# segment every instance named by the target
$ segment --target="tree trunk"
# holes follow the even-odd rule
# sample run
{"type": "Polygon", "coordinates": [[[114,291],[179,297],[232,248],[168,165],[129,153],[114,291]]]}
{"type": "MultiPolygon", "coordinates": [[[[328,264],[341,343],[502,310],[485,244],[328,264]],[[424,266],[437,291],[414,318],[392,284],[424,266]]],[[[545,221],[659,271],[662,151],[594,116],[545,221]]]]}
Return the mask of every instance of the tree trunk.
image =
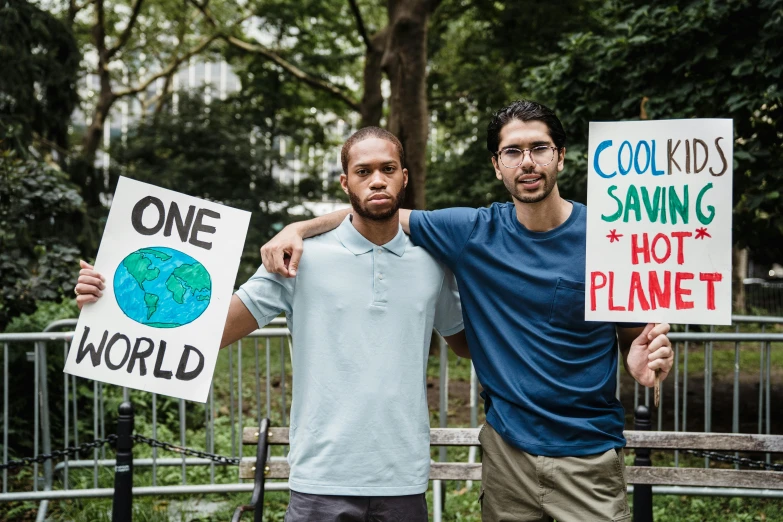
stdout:
{"type": "Polygon", "coordinates": [[[388,33],[388,42],[382,63],[391,85],[391,92],[388,129],[400,139],[405,150],[409,179],[404,207],[422,209],[426,207],[425,181],[426,177],[426,151],[428,132],[428,117],[426,91],[427,37],[427,28],[431,5],[427,0],[389,0],[387,5],[389,18],[388,33]]]}
{"type": "Polygon", "coordinates": [[[104,124],[111,108],[115,101],[115,97],[111,90],[111,85],[108,77],[105,81],[101,77],[101,87],[95,109],[93,112],[90,124],[85,134],[82,149],[82,157],[87,161],[94,162],[97,151],[100,146],[104,131],[104,124]]]}
{"type": "Polygon", "coordinates": [[[745,300],[745,291],[744,280],[747,276],[748,254],[748,250],[739,248],[735,245],[732,249],[733,259],[733,310],[740,315],[746,313],[745,300]]]}
{"type": "Polygon", "coordinates": [[[372,126],[379,126],[383,110],[383,98],[381,86],[383,76],[382,61],[387,43],[388,28],[384,28],[370,39],[370,46],[367,51],[365,58],[363,81],[364,93],[360,104],[361,122],[361,127],[372,126]]]}

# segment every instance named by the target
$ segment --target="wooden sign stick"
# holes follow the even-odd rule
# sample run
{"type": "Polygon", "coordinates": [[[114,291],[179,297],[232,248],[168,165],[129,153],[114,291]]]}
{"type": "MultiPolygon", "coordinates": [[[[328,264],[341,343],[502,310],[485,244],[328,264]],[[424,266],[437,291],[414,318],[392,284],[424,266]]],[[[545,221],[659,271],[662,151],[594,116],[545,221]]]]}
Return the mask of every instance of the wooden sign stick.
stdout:
{"type": "Polygon", "coordinates": [[[659,407],[660,397],[660,370],[655,370],[654,393],[654,404],[656,408],[659,407]]]}

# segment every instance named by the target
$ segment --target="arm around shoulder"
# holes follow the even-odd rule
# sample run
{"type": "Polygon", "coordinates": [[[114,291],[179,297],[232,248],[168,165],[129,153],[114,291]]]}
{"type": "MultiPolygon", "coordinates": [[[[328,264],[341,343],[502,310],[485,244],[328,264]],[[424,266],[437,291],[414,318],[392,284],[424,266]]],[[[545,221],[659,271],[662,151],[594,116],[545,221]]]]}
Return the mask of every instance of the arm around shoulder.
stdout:
{"type": "Polygon", "coordinates": [[[295,277],[298,266],[303,250],[303,239],[328,232],[338,227],[347,215],[351,213],[351,209],[343,209],[309,220],[293,223],[287,226],[261,248],[262,263],[268,272],[277,274],[287,277],[295,277]]]}

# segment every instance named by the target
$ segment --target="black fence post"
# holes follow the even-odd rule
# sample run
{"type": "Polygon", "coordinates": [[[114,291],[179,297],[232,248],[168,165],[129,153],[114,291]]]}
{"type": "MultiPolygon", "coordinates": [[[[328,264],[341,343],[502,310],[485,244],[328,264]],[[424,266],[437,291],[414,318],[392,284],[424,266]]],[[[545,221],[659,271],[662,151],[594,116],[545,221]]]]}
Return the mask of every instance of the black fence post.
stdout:
{"type": "Polygon", "coordinates": [[[260,422],[258,433],[258,439],[254,478],[254,488],[250,502],[250,504],[238,506],[235,510],[231,522],[240,522],[242,514],[248,511],[254,511],[254,522],[262,522],[263,516],[265,485],[266,477],[269,471],[268,466],[268,442],[270,422],[268,418],[262,418],[260,422]]]}
{"type": "MultiPolygon", "coordinates": [[[[652,501],[652,485],[636,484],[634,487],[634,503],[633,518],[634,522],[653,522],[652,501]]],[[[635,412],[634,430],[648,431],[651,429],[650,410],[644,405],[639,405],[635,412]]],[[[650,449],[646,448],[636,448],[635,455],[634,466],[651,466],[650,449]]]]}
{"type": "Polygon", "coordinates": [[[134,414],[132,402],[123,402],[119,407],[117,434],[114,493],[112,507],[112,522],[130,522],[132,517],[133,456],[132,451],[133,443],[132,436],[134,429],[134,414]]]}

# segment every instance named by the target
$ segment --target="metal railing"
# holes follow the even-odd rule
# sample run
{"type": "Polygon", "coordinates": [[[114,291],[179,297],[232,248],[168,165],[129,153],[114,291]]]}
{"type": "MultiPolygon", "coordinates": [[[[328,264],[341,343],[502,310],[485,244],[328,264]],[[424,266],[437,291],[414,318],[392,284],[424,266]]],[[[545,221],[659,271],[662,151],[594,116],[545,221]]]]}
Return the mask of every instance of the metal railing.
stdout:
{"type": "MultiPolygon", "coordinates": [[[[64,362],[74,332],[54,332],[61,328],[74,328],[77,321],[73,319],[52,323],[41,333],[0,334],[3,357],[3,463],[9,463],[9,433],[18,434],[18,429],[9,423],[9,391],[16,396],[32,392],[33,428],[27,440],[32,440],[32,455],[51,454],[53,437],[59,438],[65,448],[88,440],[105,438],[107,417],[106,398],[108,392],[116,397],[120,391],[123,401],[133,397],[151,405],[149,434],[154,439],[158,437],[160,424],[158,408],[162,400],[178,402],[179,446],[187,446],[187,413],[203,409],[205,434],[204,451],[215,453],[215,421],[225,414],[216,412],[213,382],[206,405],[156,396],[157,394],[137,391],[63,374],[62,397],[50,397],[49,388],[58,373],[47,376],[48,361],[58,346],[62,348],[64,362]],[[13,350],[26,350],[33,342],[33,351],[27,353],[27,360],[34,364],[32,390],[9,389],[9,356],[13,350]],[[55,435],[51,415],[51,405],[62,411],[62,431],[55,435]],[[92,408],[85,408],[84,397],[79,397],[77,387],[86,385],[92,391],[92,408]]],[[[222,448],[233,457],[242,458],[241,429],[246,420],[245,407],[249,388],[256,405],[254,423],[264,416],[280,419],[286,425],[288,402],[286,392],[286,348],[290,344],[285,319],[277,318],[270,323],[271,328],[257,330],[241,341],[223,350],[220,356],[228,365],[229,404],[221,405],[229,420],[230,447],[222,448]],[[252,386],[243,385],[243,356],[252,350],[254,377],[252,386]],[[272,390],[271,359],[279,359],[279,388],[279,392],[272,390]],[[265,355],[265,413],[262,416],[260,356],[265,355]],[[279,355],[272,355],[279,348],[279,355]],[[247,349],[250,342],[253,350],[247,349]]],[[[37,461],[33,464],[32,483],[27,489],[9,488],[9,470],[3,468],[0,501],[40,500],[37,521],[44,521],[50,499],[110,497],[113,491],[111,487],[99,487],[100,470],[113,467],[113,459],[107,459],[105,447],[94,449],[92,459],[73,462],[66,456],[55,468],[51,460],[43,461],[43,474],[37,461]],[[92,488],[71,489],[71,470],[92,467],[92,488]],[[59,472],[57,477],[60,490],[55,490],[55,471],[59,472]]],[[[151,469],[151,487],[134,488],[134,494],[147,495],[185,494],[252,491],[252,484],[219,483],[215,472],[216,462],[203,459],[158,458],[158,447],[153,447],[151,458],[138,460],[138,467],[151,469]],[[173,466],[175,462],[181,469],[181,480],[179,485],[159,484],[158,470],[160,466],[173,466]],[[188,485],[187,469],[194,466],[209,466],[209,482],[188,485]]],[[[287,490],[287,483],[271,485],[270,490],[287,490]]]]}
{"type": "Polygon", "coordinates": [[[764,312],[757,312],[776,316],[783,315],[783,280],[770,281],[757,278],[747,278],[743,280],[745,296],[744,304],[747,310],[758,310],[764,312]]]}
{"type": "MultiPolygon", "coordinates": [[[[54,439],[59,447],[107,437],[107,416],[115,412],[105,404],[108,399],[136,400],[149,405],[145,435],[158,439],[162,430],[159,407],[176,402],[176,414],[169,407],[165,412],[179,429],[177,444],[184,447],[198,445],[209,453],[221,452],[244,459],[240,429],[246,424],[255,426],[262,417],[269,417],[278,426],[287,426],[290,383],[286,352],[290,342],[284,319],[276,319],[269,328],[258,330],[242,341],[221,351],[218,366],[226,367],[220,374],[217,368],[206,405],[159,397],[155,394],[125,389],[63,374],[62,393],[51,397],[49,391],[57,378],[57,372],[47,375],[48,361],[60,347],[65,358],[73,332],[53,332],[59,328],[74,328],[75,320],[55,322],[42,333],[0,334],[3,356],[3,463],[9,462],[9,433],[18,438],[18,429],[9,423],[9,392],[34,394],[32,441],[32,454],[51,453],[54,439]],[[35,365],[33,386],[25,390],[9,390],[9,354],[24,348],[32,342],[34,347],[28,358],[35,365]],[[202,443],[187,439],[188,419],[206,432],[202,443]],[[229,401],[216,404],[214,390],[216,383],[229,401]],[[230,438],[218,448],[217,435],[230,438]],[[56,408],[60,413],[55,424],[51,417],[56,408]]],[[[676,354],[675,365],[662,390],[657,427],[684,431],[688,424],[688,407],[694,408],[695,400],[704,399],[704,432],[713,430],[713,364],[715,355],[734,348],[732,417],[732,432],[740,432],[740,397],[747,404],[752,402],[757,417],[753,432],[772,434],[772,354],[783,341],[783,334],[767,332],[771,325],[783,325],[783,317],[734,316],[735,332],[693,332],[693,326],[670,334],[676,354]],[[749,400],[740,396],[740,375],[747,381],[751,373],[758,376],[758,393],[749,400]],[[703,396],[692,397],[695,358],[700,371],[703,364],[703,396]],[[758,353],[758,366],[751,368],[742,367],[740,354],[744,352],[758,353]],[[740,331],[752,325],[757,332],[740,331]]],[[[113,493],[110,487],[99,487],[101,471],[114,465],[104,448],[93,450],[92,459],[65,459],[53,466],[51,461],[33,465],[32,482],[26,486],[16,481],[10,488],[8,470],[3,469],[1,501],[41,500],[38,520],[44,520],[49,499],[108,497],[113,493]],[[92,467],[91,487],[86,487],[84,476],[80,475],[81,487],[74,489],[74,475],[92,467]]],[[[133,460],[138,470],[149,470],[149,486],[134,488],[134,495],[190,494],[252,491],[253,484],[236,484],[236,477],[215,473],[222,466],[208,459],[158,456],[158,448],[152,447],[151,456],[133,460]],[[209,479],[194,483],[189,481],[188,470],[209,467],[209,479]],[[180,466],[179,480],[173,483],[169,472],[166,480],[161,480],[159,469],[180,466]]],[[[439,426],[449,427],[448,403],[449,351],[441,343],[439,362],[439,426]]],[[[655,487],[655,493],[775,496],[762,491],[722,491],[718,488],[689,488],[655,487]]],[[[470,427],[476,427],[480,421],[477,379],[471,365],[470,392],[470,427]]],[[[445,485],[435,482],[433,488],[435,521],[441,520],[442,508],[440,492],[445,485]]],[[[650,391],[634,385],[633,406],[650,403],[650,391]]],[[[270,483],[268,490],[287,490],[287,483],[270,483]]],[[[441,448],[438,460],[447,460],[446,448],[441,448]]],[[[621,389],[622,374],[618,367],[618,397],[621,389]]],[[[472,463],[477,459],[474,448],[467,457],[472,463]]],[[[680,464],[680,452],[674,452],[675,466],[680,464]]],[[[140,409],[136,418],[145,417],[140,409]]]]}

